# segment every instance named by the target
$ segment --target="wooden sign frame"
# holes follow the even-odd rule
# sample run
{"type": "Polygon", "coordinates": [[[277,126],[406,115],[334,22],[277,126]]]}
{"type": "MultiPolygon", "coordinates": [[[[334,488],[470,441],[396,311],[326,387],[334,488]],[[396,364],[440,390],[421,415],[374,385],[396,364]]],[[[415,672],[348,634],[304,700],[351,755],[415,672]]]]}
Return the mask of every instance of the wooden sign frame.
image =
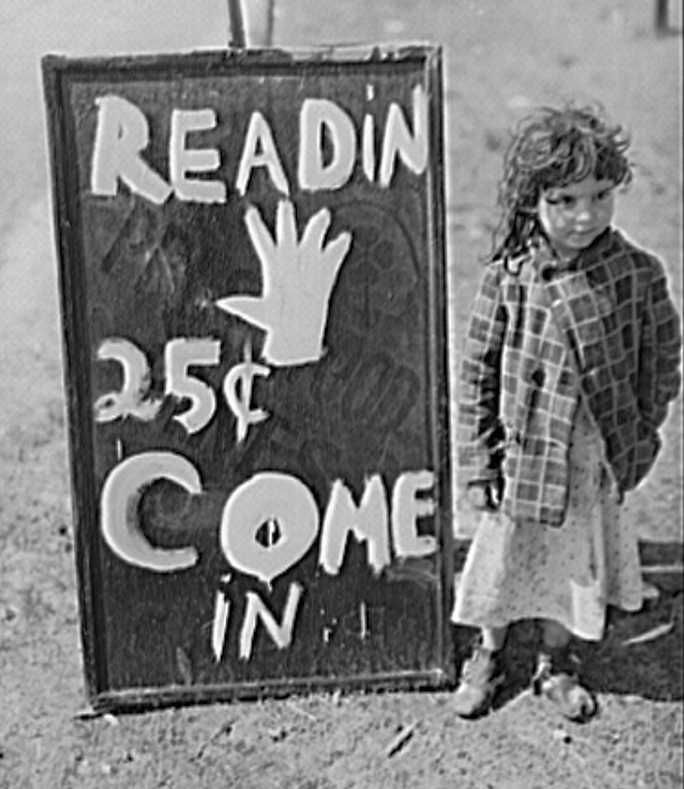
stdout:
{"type": "Polygon", "coordinates": [[[76,554],[86,686],[93,708],[120,710],[274,695],[318,689],[442,687],[454,680],[449,621],[452,591],[452,533],[443,180],[441,50],[427,45],[305,51],[248,50],[95,59],[43,58],[43,75],[48,117],[59,268],[76,554]],[[280,273],[296,259],[308,270],[275,312],[268,293],[286,294],[288,279],[280,273]]]}

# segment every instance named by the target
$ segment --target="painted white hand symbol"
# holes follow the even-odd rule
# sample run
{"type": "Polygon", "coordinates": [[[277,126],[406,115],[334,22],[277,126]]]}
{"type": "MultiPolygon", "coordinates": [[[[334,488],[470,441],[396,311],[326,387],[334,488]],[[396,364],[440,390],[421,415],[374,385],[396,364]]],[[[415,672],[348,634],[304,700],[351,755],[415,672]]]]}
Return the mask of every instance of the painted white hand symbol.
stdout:
{"type": "Polygon", "coordinates": [[[294,206],[290,200],[282,200],[277,204],[275,240],[270,234],[257,208],[251,205],[245,213],[245,223],[262,268],[263,292],[261,296],[231,296],[215,301],[218,307],[265,330],[266,336],[262,352],[263,359],[273,365],[296,365],[319,360],[323,354],[323,337],[328,314],[330,296],[338,273],[351,245],[351,232],[344,231],[324,247],[323,242],[331,221],[330,211],[325,207],[311,217],[304,230],[302,237],[298,240],[294,206]]]}

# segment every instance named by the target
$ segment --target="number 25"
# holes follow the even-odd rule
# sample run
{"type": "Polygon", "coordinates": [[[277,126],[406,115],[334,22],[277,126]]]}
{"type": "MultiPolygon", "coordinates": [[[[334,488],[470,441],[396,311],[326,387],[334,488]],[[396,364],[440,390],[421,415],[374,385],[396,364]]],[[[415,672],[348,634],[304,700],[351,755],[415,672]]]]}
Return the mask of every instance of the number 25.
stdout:
{"type": "MultiPolygon", "coordinates": [[[[201,430],[211,419],[216,409],[216,398],[212,389],[203,381],[189,374],[190,366],[212,366],[218,364],[220,353],[220,341],[203,338],[190,339],[178,338],[166,343],[164,354],[165,374],[165,395],[191,399],[190,407],[182,413],[173,417],[191,434],[201,430]]],[[[104,361],[118,361],[123,369],[123,382],[120,391],[107,393],[96,400],[94,407],[95,421],[104,423],[131,416],[144,421],[150,421],[156,416],[163,400],[149,397],[151,378],[149,364],[143,351],[130,341],[122,338],[111,338],[104,341],[97,350],[97,359],[104,361]]]]}

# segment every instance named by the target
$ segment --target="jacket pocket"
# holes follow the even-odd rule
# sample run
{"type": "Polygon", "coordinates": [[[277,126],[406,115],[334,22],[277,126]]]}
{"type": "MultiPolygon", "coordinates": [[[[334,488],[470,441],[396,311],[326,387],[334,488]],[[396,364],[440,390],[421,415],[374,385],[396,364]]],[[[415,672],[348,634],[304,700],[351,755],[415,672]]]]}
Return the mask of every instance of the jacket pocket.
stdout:
{"type": "Polygon", "coordinates": [[[652,467],[661,448],[662,442],[656,429],[642,418],[637,421],[636,428],[636,439],[633,468],[629,488],[635,487],[648,473],[652,467]]]}

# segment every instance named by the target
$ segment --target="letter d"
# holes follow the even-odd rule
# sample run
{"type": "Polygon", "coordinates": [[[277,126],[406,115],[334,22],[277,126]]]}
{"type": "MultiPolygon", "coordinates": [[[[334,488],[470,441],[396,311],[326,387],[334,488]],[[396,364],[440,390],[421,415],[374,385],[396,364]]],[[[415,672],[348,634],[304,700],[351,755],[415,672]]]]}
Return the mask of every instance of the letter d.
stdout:
{"type": "Polygon", "coordinates": [[[300,116],[300,138],[298,168],[298,180],[301,188],[311,190],[340,188],[348,181],[353,170],[356,150],[356,141],[355,130],[351,119],[337,104],[325,99],[306,99],[303,103],[300,116]],[[331,160],[326,164],[323,160],[323,135],[327,128],[333,151],[331,160]]]}

